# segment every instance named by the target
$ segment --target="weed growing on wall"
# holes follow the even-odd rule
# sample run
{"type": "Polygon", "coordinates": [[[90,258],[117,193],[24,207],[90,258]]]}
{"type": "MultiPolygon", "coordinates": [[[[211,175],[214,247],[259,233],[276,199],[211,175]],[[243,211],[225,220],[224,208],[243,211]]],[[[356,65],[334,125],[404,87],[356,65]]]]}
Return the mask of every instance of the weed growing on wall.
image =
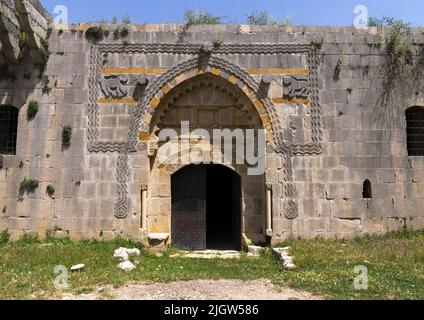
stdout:
{"type": "Polygon", "coordinates": [[[25,177],[23,181],[20,184],[20,193],[22,194],[26,192],[34,192],[39,186],[39,181],[34,179],[28,179],[25,177]]]}
{"type": "Polygon", "coordinates": [[[219,24],[222,22],[221,17],[215,16],[210,13],[206,11],[201,10],[195,11],[191,10],[187,10],[184,14],[184,19],[187,25],[197,25],[206,24],[210,25],[219,24]]]}
{"type": "Polygon", "coordinates": [[[72,127],[68,125],[67,125],[63,127],[62,136],[62,147],[63,149],[67,149],[69,148],[71,144],[72,132],[72,127]]]}
{"type": "Polygon", "coordinates": [[[37,101],[30,101],[30,103],[28,105],[27,113],[27,117],[28,121],[30,121],[34,119],[38,112],[38,110],[39,106],[37,101]]]}

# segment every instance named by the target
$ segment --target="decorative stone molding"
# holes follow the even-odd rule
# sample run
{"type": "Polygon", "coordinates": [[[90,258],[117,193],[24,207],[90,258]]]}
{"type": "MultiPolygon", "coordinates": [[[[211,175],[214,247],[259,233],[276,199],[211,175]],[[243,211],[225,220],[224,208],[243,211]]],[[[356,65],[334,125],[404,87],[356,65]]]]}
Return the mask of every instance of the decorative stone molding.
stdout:
{"type": "Polygon", "coordinates": [[[218,57],[212,56],[204,62],[205,64],[199,66],[199,58],[194,58],[186,61],[169,70],[155,79],[150,83],[140,104],[135,110],[131,118],[130,137],[129,142],[131,151],[138,140],[139,131],[148,131],[150,126],[150,120],[144,120],[146,113],[153,114],[162,99],[172,88],[189,79],[205,73],[208,73],[222,78],[226,80],[231,84],[239,87],[251,101],[253,105],[257,110],[259,115],[262,120],[264,129],[268,134],[267,136],[270,141],[273,136],[272,132],[281,130],[282,126],[277,114],[274,104],[267,98],[259,99],[256,94],[259,86],[251,76],[247,72],[225,60],[218,57]]]}
{"type": "MultiPolygon", "coordinates": [[[[202,85],[205,87],[212,87],[220,92],[233,102],[234,106],[240,107],[241,111],[245,113],[249,119],[249,124],[251,128],[257,128],[259,124],[255,124],[253,120],[256,117],[260,119],[254,108],[249,106],[242,103],[241,98],[241,94],[245,94],[241,92],[234,86],[229,87],[228,85],[224,86],[219,82],[213,81],[213,78],[202,78],[200,84],[196,82],[191,82],[187,85],[181,84],[184,86],[181,91],[175,92],[171,92],[168,94],[170,99],[169,99],[167,104],[162,106],[160,110],[155,111],[155,117],[158,123],[155,125],[159,126],[152,131],[159,131],[161,126],[162,121],[168,112],[172,109],[179,104],[180,100],[184,97],[200,89],[202,85]]],[[[141,132],[140,135],[142,137],[148,136],[150,132],[141,132]]],[[[149,121],[149,125],[151,128],[151,124],[149,121]]]]}

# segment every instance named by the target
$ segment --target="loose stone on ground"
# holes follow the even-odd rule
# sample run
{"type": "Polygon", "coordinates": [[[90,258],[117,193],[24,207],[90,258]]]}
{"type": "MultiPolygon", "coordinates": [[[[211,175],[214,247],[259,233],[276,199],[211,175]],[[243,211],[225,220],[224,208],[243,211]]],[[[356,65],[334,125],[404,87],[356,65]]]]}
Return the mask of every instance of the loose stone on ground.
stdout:
{"type": "Polygon", "coordinates": [[[137,262],[133,263],[129,260],[130,255],[140,256],[141,253],[139,249],[135,248],[131,249],[121,247],[121,248],[115,250],[114,253],[113,257],[118,259],[122,262],[117,265],[118,268],[127,272],[131,272],[132,270],[136,268],[137,262]]]}
{"type": "Polygon", "coordinates": [[[289,270],[295,269],[297,268],[295,264],[294,263],[294,259],[289,253],[291,249],[290,247],[286,247],[284,248],[275,248],[273,249],[273,253],[277,258],[282,268],[289,270]]]}

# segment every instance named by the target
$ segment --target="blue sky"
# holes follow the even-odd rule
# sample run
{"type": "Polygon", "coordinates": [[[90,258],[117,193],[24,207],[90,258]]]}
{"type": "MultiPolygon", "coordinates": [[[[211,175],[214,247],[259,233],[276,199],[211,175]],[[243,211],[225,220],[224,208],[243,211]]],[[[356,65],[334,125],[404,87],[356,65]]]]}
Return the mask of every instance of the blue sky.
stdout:
{"type": "Polygon", "coordinates": [[[226,23],[242,23],[246,21],[246,16],[252,12],[267,11],[276,19],[282,20],[291,15],[293,24],[312,25],[352,25],[354,17],[354,6],[359,5],[366,5],[371,17],[392,16],[403,19],[414,25],[424,26],[424,0],[297,0],[169,0],[40,0],[51,13],[56,5],[65,5],[68,9],[69,23],[99,20],[104,18],[109,19],[116,15],[119,19],[127,12],[134,23],[150,23],[183,22],[183,14],[186,9],[196,10],[200,9],[209,11],[215,15],[222,17],[226,23]]]}

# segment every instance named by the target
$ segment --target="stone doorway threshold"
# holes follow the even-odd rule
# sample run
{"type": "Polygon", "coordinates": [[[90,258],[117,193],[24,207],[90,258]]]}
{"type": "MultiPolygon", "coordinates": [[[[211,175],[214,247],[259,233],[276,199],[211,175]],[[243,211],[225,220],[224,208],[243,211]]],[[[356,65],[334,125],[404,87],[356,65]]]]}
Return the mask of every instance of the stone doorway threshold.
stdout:
{"type": "Polygon", "coordinates": [[[241,253],[237,251],[229,250],[204,250],[202,251],[180,251],[170,256],[172,258],[185,258],[206,259],[240,259],[241,257],[241,253]]]}

